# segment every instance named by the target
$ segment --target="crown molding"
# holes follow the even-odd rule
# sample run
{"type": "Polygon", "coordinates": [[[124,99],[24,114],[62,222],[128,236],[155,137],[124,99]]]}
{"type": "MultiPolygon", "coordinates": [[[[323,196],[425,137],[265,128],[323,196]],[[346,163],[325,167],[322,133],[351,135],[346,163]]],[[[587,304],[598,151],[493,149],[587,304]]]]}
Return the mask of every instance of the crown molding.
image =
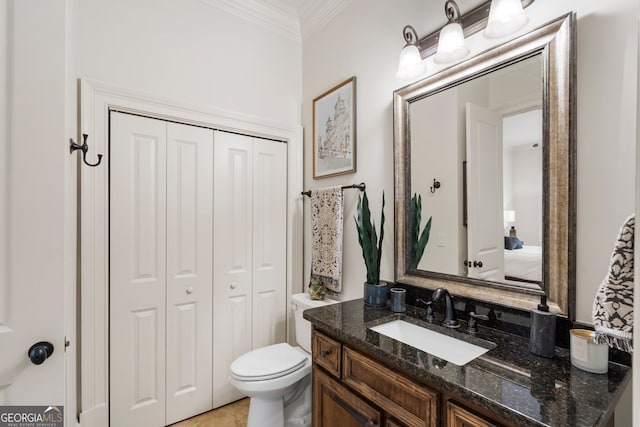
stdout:
{"type": "Polygon", "coordinates": [[[299,12],[303,38],[306,38],[320,30],[326,25],[348,5],[352,0],[310,0],[303,4],[303,5],[299,12]]]}
{"type": "Polygon", "coordinates": [[[321,29],[347,6],[352,0],[304,0],[298,10],[289,6],[278,0],[201,0],[202,2],[272,31],[294,41],[299,42],[321,29]]]}
{"type": "Polygon", "coordinates": [[[301,42],[300,22],[295,10],[283,4],[276,0],[201,0],[202,2],[272,31],[296,42],[301,42]]]}

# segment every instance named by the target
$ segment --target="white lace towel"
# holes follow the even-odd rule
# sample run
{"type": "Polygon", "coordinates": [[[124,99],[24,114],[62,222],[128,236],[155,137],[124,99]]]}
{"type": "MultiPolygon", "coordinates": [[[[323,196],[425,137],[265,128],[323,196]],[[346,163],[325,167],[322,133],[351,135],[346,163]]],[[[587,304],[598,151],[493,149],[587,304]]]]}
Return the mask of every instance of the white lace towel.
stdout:
{"type": "Polygon", "coordinates": [[[340,186],[312,190],[311,199],[312,252],[311,281],[323,283],[331,296],[341,292],[342,264],[343,220],[343,194],[340,186]]]}
{"type": "Polygon", "coordinates": [[[633,301],[634,279],[634,240],[635,214],[632,214],[624,223],[619,233],[610,262],[609,272],[597,291],[593,308],[593,320],[595,328],[595,342],[607,344],[611,347],[615,347],[622,351],[633,353],[632,339],[633,335],[633,301]]]}

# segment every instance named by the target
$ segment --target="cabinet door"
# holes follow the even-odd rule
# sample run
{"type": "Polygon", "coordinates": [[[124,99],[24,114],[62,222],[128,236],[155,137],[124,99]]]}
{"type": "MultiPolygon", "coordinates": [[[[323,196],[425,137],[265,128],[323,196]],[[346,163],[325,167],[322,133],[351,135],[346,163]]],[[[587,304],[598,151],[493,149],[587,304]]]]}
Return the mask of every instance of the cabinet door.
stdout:
{"type": "Polygon", "coordinates": [[[419,384],[414,382],[394,371],[347,347],[343,347],[343,368],[342,376],[343,382],[373,402],[395,419],[397,423],[412,427],[429,427],[439,425],[438,414],[438,406],[439,394],[419,384]]]}
{"type": "Polygon", "coordinates": [[[380,412],[352,393],[338,382],[332,379],[317,368],[314,367],[313,376],[313,427],[336,427],[381,426],[382,417],[380,412]]]}
{"type": "Polygon", "coordinates": [[[448,400],[447,405],[447,427],[497,427],[498,424],[481,417],[458,405],[448,400]]]}

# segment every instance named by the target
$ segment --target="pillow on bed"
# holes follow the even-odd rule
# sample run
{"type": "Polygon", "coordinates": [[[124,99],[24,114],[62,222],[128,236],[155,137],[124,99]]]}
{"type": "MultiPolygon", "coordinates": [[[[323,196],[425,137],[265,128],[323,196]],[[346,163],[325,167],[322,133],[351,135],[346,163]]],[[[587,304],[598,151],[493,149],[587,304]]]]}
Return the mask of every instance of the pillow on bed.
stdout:
{"type": "Polygon", "coordinates": [[[523,247],[523,243],[517,238],[519,237],[513,237],[505,236],[504,239],[504,245],[506,250],[522,249],[523,247]]]}

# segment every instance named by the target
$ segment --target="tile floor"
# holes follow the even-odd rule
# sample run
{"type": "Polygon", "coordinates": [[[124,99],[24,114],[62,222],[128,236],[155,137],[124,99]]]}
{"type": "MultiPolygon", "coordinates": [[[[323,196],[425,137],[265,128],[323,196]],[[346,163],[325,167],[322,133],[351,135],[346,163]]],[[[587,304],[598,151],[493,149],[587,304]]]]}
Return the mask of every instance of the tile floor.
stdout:
{"type": "Polygon", "coordinates": [[[249,399],[246,398],[230,404],[180,422],[172,425],[171,427],[246,427],[249,407],[249,399]]]}

